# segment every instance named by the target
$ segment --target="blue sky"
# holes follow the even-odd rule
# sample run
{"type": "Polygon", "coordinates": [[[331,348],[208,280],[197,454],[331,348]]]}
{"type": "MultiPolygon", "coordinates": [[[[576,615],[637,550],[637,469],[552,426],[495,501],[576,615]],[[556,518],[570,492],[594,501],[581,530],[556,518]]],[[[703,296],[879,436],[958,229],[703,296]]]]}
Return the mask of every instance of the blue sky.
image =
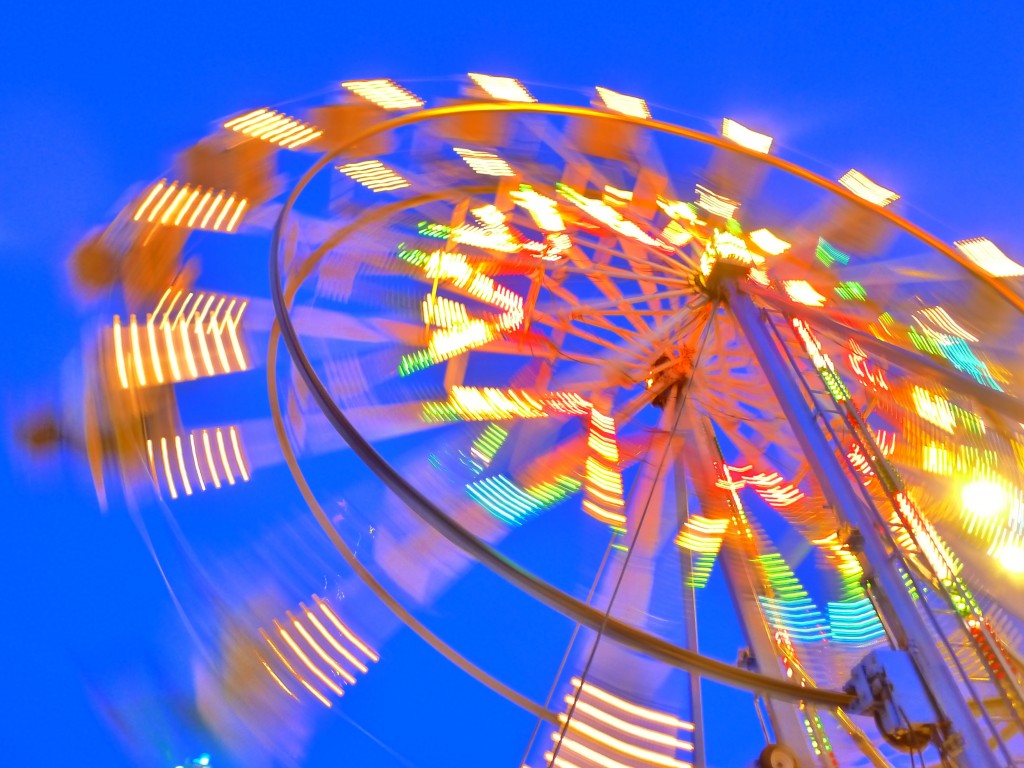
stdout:
{"type": "MultiPolygon", "coordinates": [[[[320,90],[338,79],[452,77],[470,70],[515,76],[527,81],[584,87],[599,84],[712,120],[725,115],[753,124],[838,174],[853,166],[903,195],[906,215],[948,240],[986,235],[1012,257],[1024,258],[1022,212],[1024,52],[1018,41],[1024,15],[1019,3],[994,2],[968,12],[965,2],[774,3],[752,2],[653,5],[540,3],[478,5],[404,2],[321,5],[61,3],[7,10],[0,31],[0,239],[6,328],[2,407],[8,426],[26,405],[58,397],[55,374],[79,339],[79,311],[64,272],[64,260],[77,238],[112,214],[125,188],[159,174],[175,151],[199,138],[214,117],[320,90]]],[[[3,596],[9,627],[3,634],[8,702],[0,734],[5,756],[11,763],[109,765],[132,764],[93,707],[89,690],[117,672],[117,660],[130,649],[157,680],[166,649],[148,645],[153,636],[181,637],[157,573],[129,519],[123,514],[100,515],[81,466],[28,467],[5,442],[3,596]]],[[[280,504],[295,504],[289,488],[281,491],[280,504]]],[[[316,764],[333,764],[325,754],[316,753],[316,764]]]]}

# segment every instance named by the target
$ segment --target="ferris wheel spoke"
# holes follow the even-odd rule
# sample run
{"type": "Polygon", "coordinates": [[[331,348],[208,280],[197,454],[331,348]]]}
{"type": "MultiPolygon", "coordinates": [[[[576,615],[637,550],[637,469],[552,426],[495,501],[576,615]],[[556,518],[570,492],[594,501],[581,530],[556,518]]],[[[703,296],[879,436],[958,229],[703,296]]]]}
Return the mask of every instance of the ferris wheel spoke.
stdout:
{"type": "Polygon", "coordinates": [[[840,342],[853,338],[863,347],[894,365],[921,376],[925,380],[935,380],[956,391],[967,395],[980,404],[1015,421],[1024,421],[1024,402],[1008,394],[991,389],[947,366],[879,339],[870,334],[844,325],[827,314],[802,305],[796,305],[762,291],[756,291],[756,295],[775,308],[804,320],[840,342]]]}

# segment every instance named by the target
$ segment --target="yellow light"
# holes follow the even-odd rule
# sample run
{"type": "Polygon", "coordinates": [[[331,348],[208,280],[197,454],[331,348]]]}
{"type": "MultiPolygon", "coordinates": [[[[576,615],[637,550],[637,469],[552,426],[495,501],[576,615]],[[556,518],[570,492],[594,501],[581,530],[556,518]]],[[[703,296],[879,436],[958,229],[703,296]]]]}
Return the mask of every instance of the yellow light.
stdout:
{"type": "Polygon", "coordinates": [[[712,214],[728,219],[733,217],[737,208],[739,207],[739,203],[724,196],[718,194],[703,186],[698,184],[695,189],[698,199],[697,204],[712,214]]]}
{"type": "Polygon", "coordinates": [[[192,495],[192,487],[187,475],[186,465],[184,459],[181,439],[179,435],[174,435],[175,447],[181,478],[186,495],[192,495]]]}
{"type": "Polygon", "coordinates": [[[216,215],[212,229],[217,230],[233,208],[235,209],[224,231],[234,232],[248,204],[248,199],[231,193],[218,215],[217,211],[228,194],[224,189],[218,192],[211,204],[207,207],[214,190],[188,184],[180,184],[176,181],[167,186],[165,179],[153,186],[134,213],[133,220],[140,221],[146,213],[146,222],[167,226],[204,229],[208,227],[211,219],[216,215]],[[197,226],[198,217],[205,209],[205,214],[197,226]],[[156,199],[161,190],[163,194],[156,199]]]}
{"type": "Polygon", "coordinates": [[[519,190],[510,192],[511,200],[529,212],[534,222],[540,230],[547,232],[563,232],[565,228],[564,222],[558,211],[556,201],[543,195],[528,187],[524,187],[519,190]]]}
{"type": "Polygon", "coordinates": [[[824,305],[826,297],[818,293],[807,281],[801,280],[788,280],[782,284],[790,298],[794,301],[808,306],[819,307],[824,305]]]}
{"type": "Polygon", "coordinates": [[[229,485],[235,485],[235,478],[229,463],[222,431],[219,427],[216,430],[216,437],[219,453],[222,463],[229,485]]]}
{"type": "Polygon", "coordinates": [[[362,81],[351,81],[342,83],[342,87],[386,110],[411,109],[423,106],[424,102],[407,90],[390,80],[384,79],[375,79],[362,81]]]}
{"type": "Polygon", "coordinates": [[[221,483],[220,478],[216,468],[208,431],[204,429],[203,436],[204,450],[208,465],[215,488],[221,488],[221,483]]]}
{"type": "Polygon", "coordinates": [[[324,684],[338,696],[343,695],[343,690],[329,678],[322,671],[305,653],[291,637],[289,633],[275,620],[273,623],[278,632],[292,650],[302,661],[310,671],[314,673],[324,684]]]}
{"type": "Polygon", "coordinates": [[[492,97],[499,100],[524,103],[537,101],[517,79],[509,77],[493,76],[475,73],[469,73],[469,77],[483,90],[492,97]]]}
{"type": "Polygon", "coordinates": [[[301,676],[277,647],[270,638],[268,634],[262,628],[258,630],[264,640],[274,652],[293,676],[325,706],[329,708],[332,706],[330,701],[326,698],[315,688],[301,676]]]}
{"type": "Polygon", "coordinates": [[[989,479],[978,479],[964,485],[960,492],[964,509],[971,515],[983,518],[988,518],[1002,514],[1009,508],[1010,496],[1004,485],[989,479]]]}
{"type": "Polygon", "coordinates": [[[300,606],[310,621],[331,645],[337,651],[345,658],[362,672],[365,673],[369,670],[362,662],[343,646],[331,635],[319,620],[304,604],[300,603],[300,606]]]}
{"type": "Polygon", "coordinates": [[[774,256],[783,253],[791,247],[791,244],[779,238],[767,229],[762,228],[751,232],[749,236],[756,246],[764,252],[774,256]]]}
{"type": "Polygon", "coordinates": [[[410,186],[410,182],[377,160],[370,160],[337,166],[337,169],[358,183],[374,192],[391,191],[410,186]]]}
{"type": "MultiPolygon", "coordinates": [[[[673,748],[693,751],[693,745],[668,734],[640,726],[614,716],[595,706],[581,700],[575,703],[576,712],[592,717],[613,728],[651,743],[659,744],[673,748]]],[[[574,700],[572,696],[565,696],[565,702],[571,705],[574,700]]],[[[560,715],[560,721],[566,715],[560,715]]]]}
{"type": "Polygon", "coordinates": [[[119,316],[115,314],[113,322],[113,331],[112,331],[116,365],[120,382],[123,389],[128,389],[129,385],[125,360],[123,343],[120,320],[119,316]]]}
{"type": "Polygon", "coordinates": [[[1012,277],[1024,275],[1024,266],[1014,261],[1007,256],[993,243],[986,238],[974,238],[955,242],[954,245],[966,256],[983,270],[995,277],[1012,277]]]}
{"type": "Polygon", "coordinates": [[[489,152],[456,147],[455,151],[474,172],[481,175],[502,177],[513,176],[516,174],[505,160],[493,153],[489,152]]]}
{"type": "MultiPolygon", "coordinates": [[[[590,683],[582,683],[584,697],[591,696],[600,700],[629,714],[640,717],[667,726],[692,731],[696,728],[694,724],[680,719],[667,713],[638,705],[618,697],[590,683]]],[[[580,678],[573,677],[571,681],[574,688],[580,687],[581,682],[580,678]]]]}
{"type": "MultiPolygon", "coordinates": [[[[568,721],[566,731],[581,737],[587,738],[617,752],[643,761],[648,764],[662,766],[669,768],[692,768],[691,764],[651,750],[642,748],[607,734],[597,728],[574,719],[568,721]]],[[[565,714],[559,714],[560,722],[565,723],[568,719],[565,714]]],[[[551,734],[556,739],[558,734],[551,734]]]]}
{"type": "Polygon", "coordinates": [[[356,680],[351,674],[337,663],[309,633],[306,629],[294,616],[291,612],[285,612],[288,618],[299,633],[314,650],[336,673],[351,684],[355,684],[356,680]]]}
{"type": "Polygon", "coordinates": [[[724,118],[722,128],[722,136],[742,146],[762,154],[767,154],[773,142],[772,137],[752,130],[728,118],[724,118]]]}
{"type": "Polygon", "coordinates": [[[322,611],[341,633],[361,651],[369,658],[375,662],[379,661],[379,657],[377,653],[364,643],[347,628],[340,620],[325,601],[314,594],[313,598],[322,611]]]}
{"type": "Polygon", "coordinates": [[[899,199],[899,195],[875,183],[858,171],[852,169],[839,179],[839,183],[861,198],[882,207],[886,206],[899,199]]]}
{"type": "Polygon", "coordinates": [[[646,119],[651,117],[648,107],[644,99],[626,95],[598,86],[596,89],[601,100],[608,109],[629,116],[646,119]]]}
{"type": "Polygon", "coordinates": [[[289,149],[294,149],[322,135],[321,130],[283,114],[268,109],[258,109],[223,123],[224,128],[289,149]]]}
{"type": "Polygon", "coordinates": [[[1024,546],[1019,543],[1009,543],[1001,545],[994,553],[996,558],[1002,568],[1007,571],[1014,574],[1024,574],[1024,546]]]}

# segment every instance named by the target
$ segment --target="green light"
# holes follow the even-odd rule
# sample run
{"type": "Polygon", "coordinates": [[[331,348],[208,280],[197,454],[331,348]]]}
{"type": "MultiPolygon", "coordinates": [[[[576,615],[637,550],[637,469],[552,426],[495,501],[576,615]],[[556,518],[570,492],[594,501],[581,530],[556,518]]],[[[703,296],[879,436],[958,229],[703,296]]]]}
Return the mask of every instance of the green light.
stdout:
{"type": "Polygon", "coordinates": [[[816,258],[827,267],[831,268],[834,264],[838,263],[844,265],[849,263],[850,257],[837,249],[822,238],[819,238],[818,244],[816,250],[816,258]]]}
{"type": "Polygon", "coordinates": [[[736,236],[742,236],[743,232],[742,225],[735,219],[731,218],[726,221],[726,230],[730,233],[736,236]]]}
{"type": "Polygon", "coordinates": [[[852,301],[865,301],[867,296],[866,292],[862,285],[858,282],[852,281],[848,281],[842,283],[833,290],[840,298],[852,301]]]}

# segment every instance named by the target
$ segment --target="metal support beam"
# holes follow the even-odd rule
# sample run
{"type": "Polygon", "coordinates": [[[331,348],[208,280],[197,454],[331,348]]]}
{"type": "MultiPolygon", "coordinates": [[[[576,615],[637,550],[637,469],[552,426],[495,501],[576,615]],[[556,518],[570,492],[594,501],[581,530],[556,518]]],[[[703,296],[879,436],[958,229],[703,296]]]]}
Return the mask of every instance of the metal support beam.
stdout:
{"type": "Polygon", "coordinates": [[[857,496],[843,467],[820,427],[816,423],[795,377],[770,334],[762,310],[730,279],[723,282],[731,311],[746,338],[806,456],[825,497],[840,519],[862,533],[862,550],[858,555],[865,574],[886,597],[893,614],[887,618],[907,640],[907,647],[936,706],[949,723],[951,731],[962,741],[962,751],[958,754],[951,748],[945,756],[964,768],[995,768],[999,765],[987,743],[952,673],[935,644],[902,579],[895,557],[887,548],[885,522],[872,514],[857,496]]]}

